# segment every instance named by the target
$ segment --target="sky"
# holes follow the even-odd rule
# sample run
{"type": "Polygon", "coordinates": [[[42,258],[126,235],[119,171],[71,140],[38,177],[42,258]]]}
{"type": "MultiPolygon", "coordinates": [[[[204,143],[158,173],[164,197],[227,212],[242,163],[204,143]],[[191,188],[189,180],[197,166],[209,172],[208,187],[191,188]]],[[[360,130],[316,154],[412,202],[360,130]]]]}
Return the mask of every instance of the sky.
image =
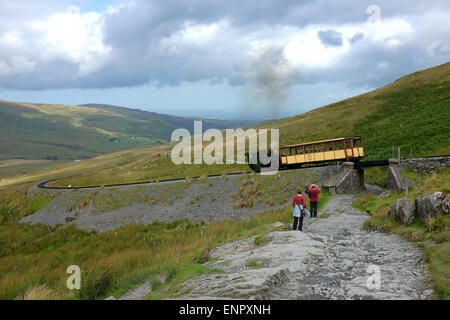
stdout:
{"type": "Polygon", "coordinates": [[[340,0],[269,0],[263,1],[243,0],[71,0],[0,0],[0,99],[16,101],[73,105],[92,103],[110,104],[175,115],[212,117],[232,119],[245,118],[249,119],[276,118],[291,116],[383,86],[409,73],[450,61],[450,2],[446,0],[410,1],[402,0],[340,0]]]}

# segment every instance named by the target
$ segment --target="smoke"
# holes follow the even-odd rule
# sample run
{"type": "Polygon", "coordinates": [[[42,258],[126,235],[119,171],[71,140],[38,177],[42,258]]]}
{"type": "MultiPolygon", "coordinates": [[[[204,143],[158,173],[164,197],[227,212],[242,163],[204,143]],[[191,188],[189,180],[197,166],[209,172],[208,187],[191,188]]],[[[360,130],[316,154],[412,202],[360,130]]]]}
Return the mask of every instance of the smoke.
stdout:
{"type": "Polygon", "coordinates": [[[268,113],[272,118],[276,118],[280,116],[281,110],[285,104],[288,96],[290,87],[298,81],[299,74],[297,70],[285,57],[283,51],[283,47],[272,44],[257,48],[251,56],[250,73],[252,86],[254,87],[253,94],[259,101],[262,98],[267,108],[268,113]]]}

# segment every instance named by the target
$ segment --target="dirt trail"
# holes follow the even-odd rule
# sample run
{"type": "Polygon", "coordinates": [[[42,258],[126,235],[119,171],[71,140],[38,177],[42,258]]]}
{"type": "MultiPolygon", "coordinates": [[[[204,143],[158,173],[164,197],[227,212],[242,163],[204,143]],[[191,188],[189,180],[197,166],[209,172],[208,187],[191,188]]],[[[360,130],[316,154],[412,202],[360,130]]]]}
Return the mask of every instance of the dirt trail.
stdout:
{"type": "Polygon", "coordinates": [[[227,299],[231,298],[244,299],[429,299],[432,293],[430,286],[429,276],[423,263],[424,257],[422,252],[411,244],[397,236],[376,232],[368,232],[362,229],[362,225],[367,216],[351,207],[351,203],[359,195],[340,195],[333,198],[321,212],[331,214],[328,218],[308,220],[304,232],[294,231],[276,231],[269,234],[272,240],[264,246],[255,247],[254,238],[233,242],[217,248],[212,255],[215,260],[209,263],[209,267],[222,269],[224,273],[200,276],[189,281],[184,288],[182,299],[227,299]],[[368,279],[372,274],[367,271],[369,266],[374,266],[380,270],[381,285],[379,289],[368,289],[367,284],[368,279]]]}

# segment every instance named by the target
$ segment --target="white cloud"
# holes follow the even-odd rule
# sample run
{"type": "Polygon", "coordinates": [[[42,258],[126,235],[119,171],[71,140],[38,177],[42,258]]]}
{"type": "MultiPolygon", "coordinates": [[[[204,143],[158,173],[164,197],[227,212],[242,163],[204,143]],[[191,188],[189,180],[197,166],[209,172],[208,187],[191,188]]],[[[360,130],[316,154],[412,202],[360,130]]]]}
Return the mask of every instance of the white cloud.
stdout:
{"type": "MultiPolygon", "coordinates": [[[[449,60],[450,12],[435,9],[440,3],[431,5],[429,11],[424,5],[408,14],[409,8],[403,3],[405,14],[398,14],[399,6],[395,6],[391,16],[387,12],[392,3],[380,1],[381,22],[367,25],[364,7],[359,16],[340,4],[332,14],[349,18],[345,24],[339,19],[325,19],[323,10],[324,2],[310,2],[303,7],[294,2],[287,2],[286,8],[291,8],[288,15],[275,4],[269,4],[256,13],[255,8],[232,2],[226,5],[216,2],[201,6],[195,1],[184,7],[179,3],[132,1],[123,1],[114,6],[110,6],[103,12],[54,12],[44,15],[41,11],[38,18],[30,20],[28,7],[27,19],[9,20],[4,24],[0,22],[0,87],[34,87],[37,81],[26,85],[26,78],[5,78],[8,76],[34,72],[34,76],[44,74],[49,87],[105,87],[142,85],[150,82],[162,85],[178,85],[183,82],[208,80],[212,82],[222,81],[237,84],[254,81],[255,73],[252,69],[262,47],[281,48],[283,54],[271,70],[277,75],[290,74],[294,67],[300,74],[300,81],[310,83],[324,80],[348,82],[362,86],[375,86],[393,77],[449,60]],[[317,36],[329,32],[339,38],[334,45],[329,45],[317,36]],[[305,22],[294,24],[296,16],[304,17],[305,22]],[[415,57],[410,57],[407,52],[415,52],[415,57]]],[[[4,6],[5,10],[12,10],[10,6],[4,6]]],[[[0,15],[5,20],[8,15],[0,15]]]]}
{"type": "Polygon", "coordinates": [[[97,70],[103,66],[112,48],[104,45],[103,40],[103,29],[104,21],[101,14],[92,12],[78,14],[76,13],[60,13],[52,15],[45,20],[29,22],[31,27],[40,37],[41,48],[40,57],[43,61],[50,61],[54,59],[60,59],[78,65],[78,76],[85,76],[92,72],[97,70]]]}

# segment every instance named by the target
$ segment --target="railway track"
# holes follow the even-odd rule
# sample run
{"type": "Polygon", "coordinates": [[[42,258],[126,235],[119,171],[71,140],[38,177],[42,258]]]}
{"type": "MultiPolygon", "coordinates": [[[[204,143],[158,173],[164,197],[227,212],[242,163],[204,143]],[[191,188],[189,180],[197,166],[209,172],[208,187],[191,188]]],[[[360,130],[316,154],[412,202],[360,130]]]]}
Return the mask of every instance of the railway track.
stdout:
{"type": "MultiPolygon", "coordinates": [[[[59,180],[61,178],[50,179],[52,180],[47,180],[36,185],[36,188],[40,189],[59,190],[72,190],[87,189],[106,188],[126,186],[141,185],[148,184],[163,183],[167,183],[181,181],[183,181],[187,178],[185,177],[181,178],[177,178],[160,180],[153,180],[138,182],[123,183],[119,184],[114,184],[96,185],[90,186],[60,187],[50,186],[49,183],[53,181],[59,180]]],[[[251,173],[253,171],[249,171],[245,172],[237,172],[222,174],[214,174],[205,176],[208,178],[219,177],[224,175],[227,176],[233,176],[251,173]]],[[[199,176],[189,177],[195,179],[202,178],[199,176]]]]}
{"type": "MultiPolygon", "coordinates": [[[[57,178],[44,181],[37,184],[36,188],[40,189],[55,190],[72,190],[89,189],[106,188],[127,186],[140,185],[162,183],[169,183],[173,182],[184,181],[186,177],[178,178],[159,180],[152,180],[146,181],[125,183],[115,184],[97,185],[89,186],[70,186],[64,187],[52,186],[48,184],[54,181],[61,179],[62,178],[57,178]]],[[[385,166],[389,164],[388,159],[383,160],[376,160],[360,162],[359,166],[363,168],[368,167],[381,166],[385,166]]],[[[236,172],[221,174],[213,174],[205,176],[209,178],[219,177],[224,175],[227,176],[235,176],[252,173],[254,171],[247,171],[245,172],[236,172]]],[[[407,160],[411,160],[430,159],[435,158],[436,160],[444,158],[449,158],[450,155],[443,155],[441,156],[429,156],[417,157],[401,159],[401,161],[407,160]]],[[[320,164],[318,165],[313,165],[305,167],[291,169],[281,170],[279,172],[288,171],[306,169],[306,168],[323,167],[337,165],[335,164],[320,164]]],[[[192,179],[197,179],[201,178],[200,176],[188,177],[192,179]]]]}

